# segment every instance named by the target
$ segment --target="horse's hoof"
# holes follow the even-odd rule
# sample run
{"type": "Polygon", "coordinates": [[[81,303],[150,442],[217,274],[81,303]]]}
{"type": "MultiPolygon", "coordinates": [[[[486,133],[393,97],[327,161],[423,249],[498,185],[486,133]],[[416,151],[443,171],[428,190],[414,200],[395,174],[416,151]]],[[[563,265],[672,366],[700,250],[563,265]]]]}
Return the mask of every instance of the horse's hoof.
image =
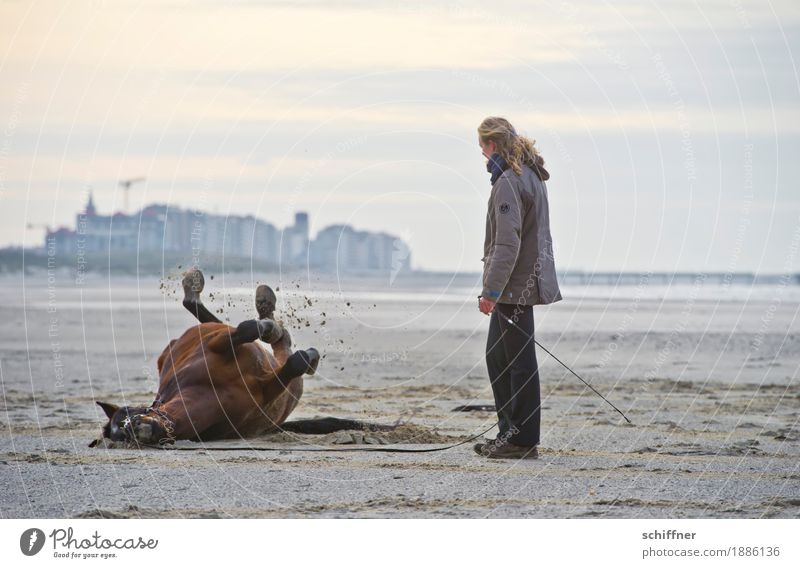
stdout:
{"type": "Polygon", "coordinates": [[[270,287],[264,284],[257,286],[255,299],[256,309],[260,319],[274,319],[273,316],[277,301],[276,295],[270,287]]]}
{"type": "Polygon", "coordinates": [[[320,361],[320,354],[316,349],[312,347],[305,350],[308,356],[308,369],[306,372],[307,375],[313,375],[315,374],[320,361]]]}
{"type": "Polygon", "coordinates": [[[194,299],[204,290],[204,277],[202,271],[198,269],[191,269],[185,273],[182,282],[182,284],[186,298],[194,299]]]}
{"type": "Polygon", "coordinates": [[[259,339],[269,344],[273,344],[281,340],[283,334],[283,330],[281,326],[270,319],[262,319],[258,321],[259,339]]]}

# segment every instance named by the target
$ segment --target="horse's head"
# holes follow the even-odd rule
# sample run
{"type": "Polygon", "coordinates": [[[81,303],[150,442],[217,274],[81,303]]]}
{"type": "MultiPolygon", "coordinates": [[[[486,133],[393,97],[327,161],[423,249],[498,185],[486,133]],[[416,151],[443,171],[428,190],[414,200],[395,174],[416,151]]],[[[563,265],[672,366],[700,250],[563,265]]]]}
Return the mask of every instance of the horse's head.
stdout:
{"type": "MultiPolygon", "coordinates": [[[[115,441],[137,442],[146,444],[157,443],[166,436],[166,430],[159,421],[148,415],[149,407],[120,407],[113,404],[97,401],[98,405],[102,408],[108,418],[108,422],[103,427],[103,437],[115,441]]],[[[89,446],[93,447],[99,442],[95,439],[89,446]]]]}

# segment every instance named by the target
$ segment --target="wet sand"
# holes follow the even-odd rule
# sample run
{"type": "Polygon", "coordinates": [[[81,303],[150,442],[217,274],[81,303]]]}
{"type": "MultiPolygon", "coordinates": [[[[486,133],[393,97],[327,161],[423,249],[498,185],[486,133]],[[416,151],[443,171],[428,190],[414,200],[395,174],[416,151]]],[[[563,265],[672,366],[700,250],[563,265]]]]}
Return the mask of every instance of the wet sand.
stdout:
{"type": "MultiPolygon", "coordinates": [[[[86,447],[99,434],[104,415],[93,401],[151,403],[156,388],[155,361],[166,343],[194,322],[180,305],[172,280],[161,291],[157,280],[90,281],[76,289],[64,274],[53,287],[38,278],[0,277],[2,411],[0,415],[0,514],[7,517],[442,517],[797,518],[800,513],[800,392],[796,380],[800,359],[796,301],[748,301],[617,299],[582,299],[565,287],[565,302],[535,308],[536,339],[604,393],[633,421],[631,425],[542,350],[537,349],[543,396],[542,441],[539,460],[493,461],[475,455],[471,443],[436,453],[293,452],[304,444],[325,448],[383,447],[426,448],[451,444],[489,428],[496,418],[491,412],[452,412],[457,405],[492,403],[483,357],[488,319],[477,311],[474,292],[452,288],[443,295],[434,285],[380,288],[359,283],[340,284],[343,295],[321,293],[325,286],[285,279],[281,284],[279,314],[290,328],[297,347],[316,346],[325,355],[317,375],[307,379],[304,396],[292,418],[332,416],[405,424],[397,433],[366,437],[352,432],[319,437],[282,435],[209,444],[179,443],[199,451],[165,451],[86,447]]],[[[231,278],[207,280],[208,305],[235,322],[253,317],[251,281],[231,278]]]]}

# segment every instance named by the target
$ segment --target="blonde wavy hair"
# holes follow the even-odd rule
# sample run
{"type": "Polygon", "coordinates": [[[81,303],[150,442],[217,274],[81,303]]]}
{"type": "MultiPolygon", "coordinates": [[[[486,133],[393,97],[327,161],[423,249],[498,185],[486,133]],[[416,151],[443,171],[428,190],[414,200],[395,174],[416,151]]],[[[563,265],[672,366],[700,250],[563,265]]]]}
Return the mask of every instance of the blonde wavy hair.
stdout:
{"type": "Polygon", "coordinates": [[[532,140],[524,136],[519,135],[509,121],[505,118],[492,116],[484,119],[478,128],[478,135],[484,144],[492,140],[497,146],[497,151],[505,160],[517,175],[521,175],[521,165],[527,165],[536,171],[538,166],[544,166],[544,160],[535,146],[536,140],[532,140]]]}

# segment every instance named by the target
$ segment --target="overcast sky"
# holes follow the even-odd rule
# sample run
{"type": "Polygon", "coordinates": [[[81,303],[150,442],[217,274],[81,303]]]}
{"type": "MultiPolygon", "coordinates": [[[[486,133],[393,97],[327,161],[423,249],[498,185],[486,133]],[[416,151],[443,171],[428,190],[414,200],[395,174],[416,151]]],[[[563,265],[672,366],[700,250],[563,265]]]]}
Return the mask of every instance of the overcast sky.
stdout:
{"type": "Polygon", "coordinates": [[[121,210],[124,202],[116,180],[145,175],[148,181],[131,189],[131,210],[153,202],[261,217],[281,227],[290,223],[295,209],[310,213],[312,234],[330,224],[347,222],[361,229],[389,231],[408,240],[415,269],[481,271],[484,219],[490,187],[475,128],[486,115],[502,115],[537,142],[552,176],[548,184],[556,266],[560,270],[701,270],[775,272],[800,269],[800,77],[797,70],[800,5],[796,1],[574,2],[446,2],[435,8],[426,2],[218,2],[2,1],[0,9],[0,244],[41,245],[45,226],[72,226],[91,186],[100,213],[121,210]]]}

